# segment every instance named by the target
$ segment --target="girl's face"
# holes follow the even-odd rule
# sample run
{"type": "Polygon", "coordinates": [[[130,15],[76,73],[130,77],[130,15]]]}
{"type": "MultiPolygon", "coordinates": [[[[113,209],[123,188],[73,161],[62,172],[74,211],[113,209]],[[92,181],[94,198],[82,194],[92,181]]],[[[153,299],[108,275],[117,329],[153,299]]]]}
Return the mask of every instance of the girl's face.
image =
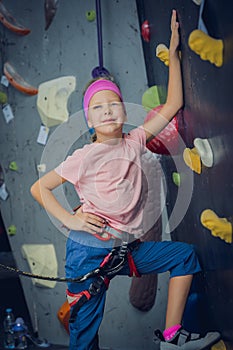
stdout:
{"type": "Polygon", "coordinates": [[[89,127],[94,128],[98,138],[98,133],[107,134],[114,136],[114,134],[122,130],[122,126],[126,119],[126,115],[124,106],[119,97],[116,93],[110,90],[105,90],[96,93],[91,99],[89,104],[88,115],[88,123],[89,127]]]}

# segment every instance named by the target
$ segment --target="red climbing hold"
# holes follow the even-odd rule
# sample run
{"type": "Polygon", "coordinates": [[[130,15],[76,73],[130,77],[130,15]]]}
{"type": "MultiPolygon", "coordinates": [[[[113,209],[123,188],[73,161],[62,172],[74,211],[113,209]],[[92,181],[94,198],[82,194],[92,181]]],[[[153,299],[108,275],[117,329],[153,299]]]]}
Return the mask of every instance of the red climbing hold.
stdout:
{"type": "Polygon", "coordinates": [[[150,40],[150,26],[148,20],[145,20],[142,25],[141,28],[141,34],[143,38],[146,42],[149,42],[150,40]]]}
{"type": "MultiPolygon", "coordinates": [[[[154,153],[167,155],[172,154],[177,154],[178,152],[178,145],[179,141],[178,126],[177,116],[175,116],[169,124],[156,136],[148,143],[147,144],[147,148],[154,153]]],[[[145,122],[151,119],[156,116],[159,112],[163,105],[159,105],[148,113],[145,119],[145,122]]]]}

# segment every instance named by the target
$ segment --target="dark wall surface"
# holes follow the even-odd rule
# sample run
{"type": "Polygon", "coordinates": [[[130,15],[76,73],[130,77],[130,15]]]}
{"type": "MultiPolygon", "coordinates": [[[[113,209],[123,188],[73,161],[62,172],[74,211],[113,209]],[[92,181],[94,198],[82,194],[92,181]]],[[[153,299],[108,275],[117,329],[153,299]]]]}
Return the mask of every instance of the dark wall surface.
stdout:
{"type": "MultiPolygon", "coordinates": [[[[233,44],[233,23],[232,19],[233,7],[233,2],[217,0],[205,0],[202,18],[211,37],[223,40],[224,47],[223,56],[223,66],[217,67],[208,61],[204,61],[188,46],[188,39],[191,32],[198,28],[198,23],[200,7],[192,1],[168,1],[137,0],[141,25],[145,20],[149,20],[151,35],[150,43],[143,41],[143,45],[149,85],[165,85],[168,77],[168,68],[155,55],[156,46],[161,43],[169,46],[170,8],[177,9],[180,24],[182,65],[185,104],[182,117],[178,119],[179,125],[179,131],[186,147],[192,148],[194,138],[207,138],[213,151],[214,157],[214,164],[211,168],[203,167],[201,174],[193,173],[193,186],[191,200],[186,212],[184,212],[182,221],[171,232],[172,239],[195,244],[203,269],[202,275],[197,278],[194,285],[194,292],[198,295],[197,300],[201,309],[196,321],[201,329],[217,329],[222,332],[223,340],[233,340],[233,322],[232,318],[233,308],[233,245],[217,237],[213,237],[210,231],[203,226],[200,221],[200,216],[203,210],[210,209],[220,217],[227,218],[233,214],[232,198],[233,194],[233,159],[232,155],[233,147],[233,124],[232,100],[233,58],[232,52],[233,44]]],[[[172,172],[177,171],[173,156],[163,156],[163,161],[166,171],[168,192],[167,197],[167,203],[168,213],[171,213],[175,204],[179,190],[172,180],[172,172]]],[[[183,147],[177,157],[182,161],[183,147]]],[[[192,315],[188,314],[186,318],[192,319],[192,315]]],[[[193,312],[192,308],[188,311],[193,312]]]]}

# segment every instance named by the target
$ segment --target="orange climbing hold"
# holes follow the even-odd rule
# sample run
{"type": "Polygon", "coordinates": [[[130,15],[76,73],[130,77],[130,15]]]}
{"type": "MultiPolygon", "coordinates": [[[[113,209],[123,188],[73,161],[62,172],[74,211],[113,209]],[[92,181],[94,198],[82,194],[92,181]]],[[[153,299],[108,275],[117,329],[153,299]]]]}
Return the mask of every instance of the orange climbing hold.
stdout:
{"type": "Polygon", "coordinates": [[[31,30],[23,26],[17,22],[15,18],[11,15],[5,7],[1,1],[0,4],[0,20],[6,28],[7,28],[13,32],[20,35],[25,35],[29,34],[31,30]]]}
{"type": "Polygon", "coordinates": [[[4,65],[4,74],[12,86],[13,86],[18,90],[26,94],[31,95],[35,95],[38,93],[38,89],[32,86],[25,81],[16,71],[12,65],[8,62],[7,61],[4,65]]]}
{"type": "Polygon", "coordinates": [[[61,305],[57,313],[57,316],[59,320],[69,335],[69,326],[70,310],[70,306],[67,300],[61,305]]]}

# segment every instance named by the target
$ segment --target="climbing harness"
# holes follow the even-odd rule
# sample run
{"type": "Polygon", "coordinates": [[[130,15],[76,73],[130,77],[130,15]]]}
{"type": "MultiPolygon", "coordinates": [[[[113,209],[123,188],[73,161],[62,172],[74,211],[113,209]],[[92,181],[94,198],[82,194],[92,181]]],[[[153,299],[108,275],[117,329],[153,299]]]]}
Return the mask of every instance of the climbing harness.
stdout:
{"type": "MultiPolygon", "coordinates": [[[[67,300],[70,305],[71,309],[71,315],[70,313],[69,323],[73,323],[80,308],[92,297],[100,293],[104,288],[107,290],[111,279],[118,273],[122,270],[127,261],[130,269],[129,276],[133,276],[140,277],[135,264],[131,253],[138,245],[140,241],[137,240],[129,244],[127,240],[128,239],[124,239],[120,247],[114,248],[112,250],[103,260],[100,265],[99,272],[96,277],[97,277],[90,285],[88,289],[77,293],[73,293],[66,289],[67,300]]],[[[124,233],[123,236],[126,238],[128,234],[124,233]]]]}

